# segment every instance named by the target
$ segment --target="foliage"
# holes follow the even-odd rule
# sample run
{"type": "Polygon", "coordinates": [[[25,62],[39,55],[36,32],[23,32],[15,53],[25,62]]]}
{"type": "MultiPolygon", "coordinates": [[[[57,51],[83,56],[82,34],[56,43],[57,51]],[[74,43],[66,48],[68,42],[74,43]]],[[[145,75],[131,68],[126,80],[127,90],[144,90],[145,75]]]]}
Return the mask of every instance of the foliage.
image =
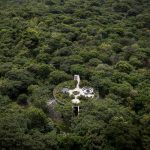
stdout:
{"type": "Polygon", "coordinates": [[[52,149],[80,149],[85,150],[89,149],[120,150],[150,150],[150,130],[149,126],[150,120],[150,76],[149,78],[150,56],[150,32],[149,28],[150,12],[149,8],[150,4],[150,0],[45,0],[1,0],[0,3],[0,149],[20,150],[29,149],[43,150],[52,149]],[[92,86],[98,95],[96,99],[82,100],[80,107],[80,112],[78,117],[74,117],[72,113],[72,104],[70,100],[67,96],[62,96],[57,89],[70,83],[69,87],[74,87],[74,81],[71,83],[74,74],[79,74],[82,82],[81,86],[88,85],[92,86]],[[55,98],[55,94],[65,102],[65,106],[60,103],[47,107],[47,103],[55,98]],[[50,110],[59,115],[54,118],[50,118],[50,110]]]}

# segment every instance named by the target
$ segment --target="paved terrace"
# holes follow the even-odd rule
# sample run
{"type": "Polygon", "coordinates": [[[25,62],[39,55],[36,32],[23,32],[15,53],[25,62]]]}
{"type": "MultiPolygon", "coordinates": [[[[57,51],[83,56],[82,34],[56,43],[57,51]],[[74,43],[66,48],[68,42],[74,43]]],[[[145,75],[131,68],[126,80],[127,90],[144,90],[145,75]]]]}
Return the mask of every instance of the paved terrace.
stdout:
{"type": "Polygon", "coordinates": [[[72,99],[72,103],[79,104],[80,102],[80,100],[78,99],[81,95],[82,96],[89,98],[93,98],[94,96],[94,92],[93,88],[86,87],[82,88],[80,88],[79,84],[80,86],[80,76],[78,75],[74,75],[74,80],[78,81],[77,82],[77,84],[75,88],[76,89],[72,89],[68,91],[68,92],[70,96],[74,96],[74,99],[72,99]]]}

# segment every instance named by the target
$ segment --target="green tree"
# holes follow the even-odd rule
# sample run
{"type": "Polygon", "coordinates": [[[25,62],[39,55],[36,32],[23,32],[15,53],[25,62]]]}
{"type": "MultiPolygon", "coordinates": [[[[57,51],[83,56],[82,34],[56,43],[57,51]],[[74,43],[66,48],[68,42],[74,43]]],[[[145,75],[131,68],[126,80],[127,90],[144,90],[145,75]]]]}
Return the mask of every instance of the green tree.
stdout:
{"type": "Polygon", "coordinates": [[[28,103],[27,98],[28,100],[28,96],[26,94],[22,94],[20,95],[19,95],[17,99],[17,103],[23,105],[27,105],[28,103]]]}
{"type": "Polygon", "coordinates": [[[138,128],[132,124],[127,122],[116,120],[114,120],[110,122],[109,127],[108,125],[104,131],[104,133],[106,141],[104,148],[108,147],[108,144],[110,147],[114,147],[112,148],[120,150],[127,149],[132,150],[136,149],[139,150],[141,149],[141,145],[140,134],[138,128]]]}
{"type": "Polygon", "coordinates": [[[124,61],[121,61],[116,64],[116,69],[117,69],[122,72],[129,73],[133,70],[133,68],[128,62],[124,61]]]}
{"type": "Polygon", "coordinates": [[[40,78],[43,79],[47,78],[52,71],[54,71],[55,67],[54,69],[53,65],[41,63],[36,64],[34,63],[35,64],[30,64],[27,69],[28,69],[28,71],[32,72],[35,76],[40,78]]]}
{"type": "Polygon", "coordinates": [[[112,84],[112,87],[110,88],[111,92],[122,97],[128,97],[132,88],[133,87],[129,84],[130,83],[124,82],[120,84],[112,84]]]}
{"type": "Polygon", "coordinates": [[[54,84],[58,84],[67,80],[70,80],[71,78],[72,77],[63,71],[59,71],[57,70],[52,72],[51,72],[49,76],[49,79],[50,83],[54,84]]]}
{"type": "Polygon", "coordinates": [[[87,67],[86,69],[84,65],[76,64],[75,65],[71,65],[71,73],[72,75],[77,74],[79,74],[82,78],[89,79],[90,75],[90,72],[87,67]]]}

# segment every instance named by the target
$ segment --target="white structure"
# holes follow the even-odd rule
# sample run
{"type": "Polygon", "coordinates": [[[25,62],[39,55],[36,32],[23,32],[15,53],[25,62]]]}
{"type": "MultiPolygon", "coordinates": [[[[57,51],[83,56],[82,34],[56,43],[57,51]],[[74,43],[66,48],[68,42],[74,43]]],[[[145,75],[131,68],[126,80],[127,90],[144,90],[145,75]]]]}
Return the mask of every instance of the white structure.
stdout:
{"type": "Polygon", "coordinates": [[[95,94],[94,93],[94,89],[90,87],[86,87],[80,88],[80,76],[78,75],[74,75],[74,80],[77,81],[76,87],[75,88],[70,90],[71,89],[65,88],[63,88],[62,91],[65,95],[67,93],[70,95],[68,96],[73,96],[74,98],[73,100],[72,98],[72,103],[76,106],[73,106],[73,110],[76,117],[79,113],[79,106],[76,105],[80,103],[80,100],[78,99],[81,95],[82,96],[89,98],[93,98],[95,94]]]}
{"type": "Polygon", "coordinates": [[[65,95],[66,94],[69,92],[69,89],[67,88],[63,88],[62,91],[65,95]]]}
{"type": "Polygon", "coordinates": [[[78,80],[76,81],[80,80],[80,76],[78,75],[74,75],[74,80],[78,80]]]}
{"type": "Polygon", "coordinates": [[[90,87],[85,87],[81,88],[79,87],[80,83],[80,76],[78,75],[74,75],[74,80],[78,81],[77,82],[76,88],[68,91],[68,92],[70,96],[74,96],[74,100],[73,98],[72,103],[77,104],[81,103],[79,102],[81,101],[77,98],[81,96],[82,96],[90,98],[93,98],[94,96],[94,89],[90,87]]]}
{"type": "Polygon", "coordinates": [[[72,99],[72,103],[77,104],[81,103],[80,102],[80,100],[78,99],[72,99]]]}
{"type": "Polygon", "coordinates": [[[83,94],[81,95],[86,97],[93,98],[94,96],[94,89],[90,87],[83,87],[82,90],[83,94]]]}
{"type": "Polygon", "coordinates": [[[76,88],[79,89],[80,80],[80,76],[78,75],[74,75],[74,80],[78,81],[77,82],[76,88]]]}

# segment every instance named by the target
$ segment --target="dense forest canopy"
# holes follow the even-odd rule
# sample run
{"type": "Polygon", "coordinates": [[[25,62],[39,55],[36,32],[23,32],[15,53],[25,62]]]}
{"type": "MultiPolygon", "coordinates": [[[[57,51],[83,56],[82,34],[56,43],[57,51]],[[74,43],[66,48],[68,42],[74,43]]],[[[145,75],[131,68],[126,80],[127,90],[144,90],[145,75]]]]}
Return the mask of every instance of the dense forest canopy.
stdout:
{"type": "Polygon", "coordinates": [[[1,0],[0,3],[0,149],[5,150],[49,150],[51,149],[66,150],[78,149],[85,150],[150,150],[150,46],[150,0],[1,0]],[[47,101],[53,97],[53,91],[56,86],[66,81],[72,80],[74,74],[79,74],[82,80],[89,82],[99,94],[99,99],[88,100],[82,105],[79,116],[74,117],[69,103],[64,106],[58,104],[55,109],[64,116],[60,119],[51,117],[51,114],[47,105],[47,101]]]}

